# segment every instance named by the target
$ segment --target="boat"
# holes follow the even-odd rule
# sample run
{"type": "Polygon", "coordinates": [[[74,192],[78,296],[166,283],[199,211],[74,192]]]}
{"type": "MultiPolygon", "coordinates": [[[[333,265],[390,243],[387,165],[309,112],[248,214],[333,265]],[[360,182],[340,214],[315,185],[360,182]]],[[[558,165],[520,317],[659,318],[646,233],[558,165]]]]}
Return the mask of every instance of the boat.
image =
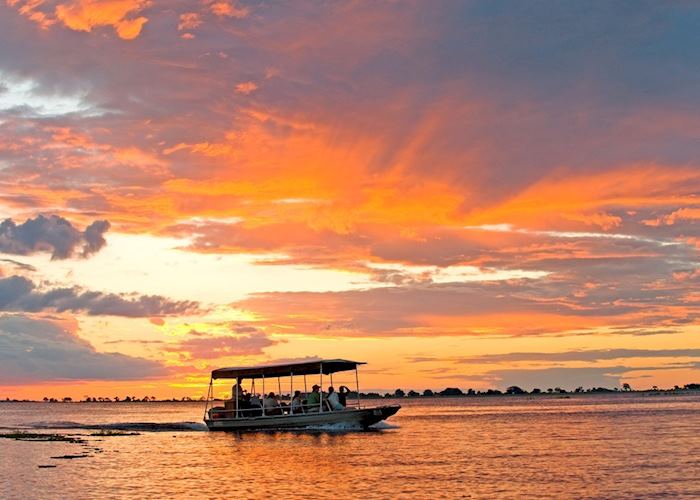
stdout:
{"type": "Polygon", "coordinates": [[[210,431],[239,431],[329,428],[366,430],[371,426],[386,419],[399,411],[400,405],[365,406],[360,398],[358,367],[367,363],[340,359],[327,359],[283,364],[221,368],[212,371],[204,414],[204,421],[210,431]],[[318,376],[319,387],[323,387],[324,376],[328,377],[333,386],[333,373],[355,371],[355,393],[352,398],[346,397],[346,407],[338,406],[333,410],[325,392],[318,392],[315,386],[309,393],[307,376],[318,376]],[[264,395],[266,389],[275,388],[282,394],[282,378],[289,378],[288,386],[286,379],[284,387],[289,389],[289,405],[282,404],[270,408],[265,404],[257,405],[256,380],[264,395]],[[214,381],[223,379],[234,380],[231,398],[223,401],[224,406],[216,406],[214,381]],[[305,401],[293,407],[290,400],[295,392],[295,382],[305,401]],[[308,403],[311,392],[316,392],[315,398],[319,403],[308,403]],[[251,389],[248,393],[243,388],[243,381],[249,381],[251,389]]]}

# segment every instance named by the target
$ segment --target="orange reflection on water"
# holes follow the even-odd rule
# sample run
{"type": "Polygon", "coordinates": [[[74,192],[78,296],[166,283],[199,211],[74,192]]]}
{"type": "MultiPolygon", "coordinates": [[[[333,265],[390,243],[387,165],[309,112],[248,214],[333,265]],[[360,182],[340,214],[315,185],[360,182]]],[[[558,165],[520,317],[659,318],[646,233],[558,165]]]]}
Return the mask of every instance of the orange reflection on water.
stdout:
{"type": "MultiPolygon", "coordinates": [[[[105,437],[87,436],[87,444],[41,443],[1,440],[0,476],[11,479],[4,489],[8,497],[123,497],[256,498],[311,496],[319,498],[474,497],[644,497],[662,494],[691,495],[700,493],[700,470],[697,459],[700,395],[647,396],[619,395],[584,395],[567,398],[544,396],[405,400],[403,409],[381,430],[370,432],[282,432],[234,434],[207,432],[197,423],[189,431],[143,432],[137,435],[105,437]],[[84,452],[89,456],[72,460],[50,459],[51,456],[84,452]],[[57,468],[39,469],[41,464],[53,464],[57,468]]],[[[178,423],[201,420],[200,404],[137,404],[1,404],[0,423],[4,427],[40,421],[46,426],[131,422],[178,423]]],[[[87,434],[95,430],[59,430],[87,434]]]]}

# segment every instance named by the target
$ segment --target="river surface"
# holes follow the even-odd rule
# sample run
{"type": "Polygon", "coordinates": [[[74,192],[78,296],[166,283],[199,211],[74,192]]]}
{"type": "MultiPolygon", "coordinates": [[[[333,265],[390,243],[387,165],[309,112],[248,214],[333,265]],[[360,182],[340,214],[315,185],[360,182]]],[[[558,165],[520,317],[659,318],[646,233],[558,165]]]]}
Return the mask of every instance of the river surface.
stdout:
{"type": "Polygon", "coordinates": [[[83,436],[85,443],[18,441],[0,438],[0,497],[4,499],[173,498],[233,499],[244,498],[599,498],[700,497],[700,394],[664,395],[617,394],[609,395],[449,398],[401,400],[402,410],[377,430],[366,432],[355,431],[273,432],[233,434],[208,432],[201,422],[203,406],[198,403],[0,403],[0,432],[23,428],[29,431],[83,436]],[[97,427],[109,430],[126,429],[138,435],[94,436],[97,427]],[[72,459],[54,458],[66,455],[80,456],[72,459]]]}

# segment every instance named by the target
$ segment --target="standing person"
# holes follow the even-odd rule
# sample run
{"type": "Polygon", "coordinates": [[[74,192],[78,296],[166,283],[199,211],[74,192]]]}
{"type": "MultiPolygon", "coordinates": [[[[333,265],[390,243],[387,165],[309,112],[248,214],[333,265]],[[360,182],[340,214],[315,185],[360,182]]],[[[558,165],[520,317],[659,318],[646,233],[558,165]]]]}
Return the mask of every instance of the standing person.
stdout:
{"type": "Polygon", "coordinates": [[[300,391],[296,390],[292,399],[290,413],[295,414],[304,413],[302,396],[300,391]]]}
{"type": "Polygon", "coordinates": [[[347,398],[350,391],[350,389],[346,386],[340,386],[339,389],[338,394],[338,398],[340,403],[343,407],[347,407],[347,398]]]}
{"type": "Polygon", "coordinates": [[[307,395],[307,412],[319,412],[320,408],[321,398],[319,391],[320,387],[317,385],[313,385],[312,392],[307,395]]]}
{"type": "Polygon", "coordinates": [[[331,411],[340,411],[346,409],[339,401],[339,397],[337,393],[332,386],[329,386],[328,391],[328,395],[326,399],[329,407],[330,407],[331,411]]]}

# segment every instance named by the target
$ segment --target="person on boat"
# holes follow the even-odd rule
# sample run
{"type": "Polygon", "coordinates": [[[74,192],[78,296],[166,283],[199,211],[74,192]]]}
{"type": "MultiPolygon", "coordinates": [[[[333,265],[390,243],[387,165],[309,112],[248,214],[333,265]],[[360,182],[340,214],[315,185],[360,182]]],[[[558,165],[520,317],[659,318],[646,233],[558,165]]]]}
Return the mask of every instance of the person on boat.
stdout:
{"type": "Polygon", "coordinates": [[[282,415],[282,410],[279,401],[274,392],[270,392],[263,402],[263,406],[266,415],[282,415]]]}
{"type": "Polygon", "coordinates": [[[232,387],[231,392],[231,401],[236,401],[237,398],[239,402],[242,401],[245,390],[239,385],[235,383],[232,387]]]}
{"type": "Polygon", "coordinates": [[[248,405],[249,403],[249,410],[250,411],[246,412],[248,416],[254,417],[262,415],[262,403],[260,398],[258,394],[252,394],[249,398],[248,405]]]}
{"type": "Polygon", "coordinates": [[[350,389],[346,386],[340,386],[338,392],[338,398],[340,403],[343,407],[347,407],[347,399],[349,392],[350,394],[350,389]]]}
{"type": "Polygon", "coordinates": [[[327,404],[331,411],[340,411],[346,408],[340,403],[338,393],[334,391],[334,387],[329,386],[328,390],[328,394],[326,398],[327,404]]]}
{"type": "Polygon", "coordinates": [[[313,385],[312,392],[307,395],[307,412],[319,412],[320,408],[321,399],[321,395],[319,392],[320,387],[317,385],[313,385]]]}
{"type": "Polygon", "coordinates": [[[301,391],[295,390],[293,398],[291,402],[291,409],[290,414],[297,414],[304,413],[303,406],[303,401],[301,391]]]}

